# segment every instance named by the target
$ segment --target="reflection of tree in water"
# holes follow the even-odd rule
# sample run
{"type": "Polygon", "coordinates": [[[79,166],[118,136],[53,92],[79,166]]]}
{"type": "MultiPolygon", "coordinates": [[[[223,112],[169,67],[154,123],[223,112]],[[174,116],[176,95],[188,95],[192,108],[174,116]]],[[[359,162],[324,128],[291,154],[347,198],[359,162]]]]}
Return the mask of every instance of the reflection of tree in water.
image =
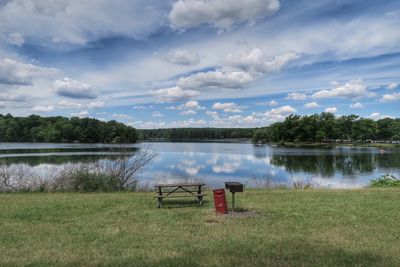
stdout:
{"type": "Polygon", "coordinates": [[[378,166],[386,168],[400,168],[400,150],[396,150],[395,153],[384,153],[380,155],[376,159],[378,166]]]}
{"type": "Polygon", "coordinates": [[[283,167],[290,172],[307,172],[315,174],[321,174],[325,176],[332,176],[334,173],[334,168],[332,159],[333,159],[332,155],[301,155],[303,156],[297,155],[273,155],[270,162],[273,165],[283,167]]]}
{"type": "Polygon", "coordinates": [[[367,153],[359,153],[361,154],[317,155],[273,155],[271,159],[270,163],[276,166],[285,167],[286,170],[290,172],[305,172],[330,177],[335,175],[335,172],[340,172],[344,175],[354,175],[362,173],[371,173],[376,167],[383,168],[396,168],[400,167],[400,154],[398,153],[377,154],[367,153]]]}
{"type": "Polygon", "coordinates": [[[8,150],[0,150],[1,154],[12,153],[18,154],[19,153],[32,153],[32,156],[14,156],[1,158],[0,161],[3,164],[9,165],[22,163],[31,166],[37,166],[41,164],[49,164],[60,165],[68,163],[79,163],[83,161],[97,161],[103,159],[115,159],[118,155],[112,155],[112,153],[116,154],[124,151],[131,152],[136,152],[140,150],[135,147],[103,147],[101,148],[76,148],[60,149],[56,148],[46,149],[30,149],[8,150]],[[37,153],[66,153],[73,152],[83,153],[84,154],[68,155],[64,155],[60,154],[56,155],[34,155],[37,153]],[[103,154],[89,154],[85,155],[84,153],[92,153],[90,152],[99,153],[103,154]]]}
{"type": "Polygon", "coordinates": [[[262,145],[263,146],[253,146],[253,155],[257,158],[266,158],[268,154],[267,153],[266,147],[262,145]]]}
{"type": "Polygon", "coordinates": [[[97,161],[101,159],[112,159],[117,156],[103,155],[80,155],[78,156],[38,156],[28,157],[30,156],[24,157],[13,157],[1,159],[0,162],[7,165],[16,164],[26,164],[32,167],[37,166],[43,164],[49,164],[60,165],[68,163],[80,163],[84,161],[97,161]]]}

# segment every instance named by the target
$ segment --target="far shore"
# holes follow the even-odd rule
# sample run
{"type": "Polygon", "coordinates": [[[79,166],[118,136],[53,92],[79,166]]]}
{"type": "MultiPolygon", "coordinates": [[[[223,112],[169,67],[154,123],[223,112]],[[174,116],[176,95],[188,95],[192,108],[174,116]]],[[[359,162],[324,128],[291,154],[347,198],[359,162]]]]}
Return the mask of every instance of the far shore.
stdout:
{"type": "MultiPolygon", "coordinates": [[[[135,143],[94,143],[64,142],[53,143],[43,142],[0,142],[0,144],[24,143],[29,144],[59,144],[88,145],[93,145],[98,144],[110,146],[127,145],[137,144],[141,143],[150,142],[174,142],[178,143],[185,142],[195,142],[202,143],[200,142],[231,143],[252,143],[250,138],[235,138],[213,139],[202,139],[198,138],[182,139],[173,139],[155,138],[153,139],[143,139],[139,140],[135,143]]],[[[371,143],[357,142],[270,142],[266,143],[253,143],[255,145],[267,145],[289,147],[329,147],[340,146],[363,147],[391,148],[400,148],[400,144],[369,142],[371,143]]]]}

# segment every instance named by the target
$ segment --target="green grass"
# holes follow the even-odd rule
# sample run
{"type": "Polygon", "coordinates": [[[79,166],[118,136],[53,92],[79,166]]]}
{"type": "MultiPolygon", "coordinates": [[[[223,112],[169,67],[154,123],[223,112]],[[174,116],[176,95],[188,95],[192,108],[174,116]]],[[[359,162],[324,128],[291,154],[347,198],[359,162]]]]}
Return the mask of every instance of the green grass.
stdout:
{"type": "Polygon", "coordinates": [[[204,206],[200,207],[190,203],[171,202],[162,209],[157,209],[153,193],[28,193],[0,194],[0,266],[211,266],[400,266],[400,189],[363,189],[359,190],[253,190],[237,194],[238,208],[255,211],[258,216],[245,218],[220,216],[214,213],[210,194],[204,206]]]}

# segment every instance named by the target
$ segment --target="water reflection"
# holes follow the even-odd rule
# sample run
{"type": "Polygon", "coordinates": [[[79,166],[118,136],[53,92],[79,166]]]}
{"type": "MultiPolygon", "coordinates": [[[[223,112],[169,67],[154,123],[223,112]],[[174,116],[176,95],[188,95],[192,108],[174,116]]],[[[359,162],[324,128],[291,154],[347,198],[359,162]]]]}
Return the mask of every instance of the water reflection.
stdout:
{"type": "MultiPolygon", "coordinates": [[[[255,146],[251,144],[235,143],[153,143],[151,148],[158,152],[158,157],[145,170],[140,176],[143,183],[165,182],[176,181],[177,179],[202,180],[213,187],[222,186],[224,181],[233,180],[250,184],[249,181],[254,178],[269,180],[279,184],[291,184],[295,179],[311,183],[316,187],[357,187],[367,185],[370,179],[385,173],[398,174],[400,169],[400,149],[394,149],[388,150],[382,153],[377,148],[358,148],[346,147],[324,148],[294,148],[266,146],[255,146]]],[[[112,153],[116,153],[115,147],[98,145],[51,146],[51,144],[32,148],[29,144],[24,145],[18,144],[18,148],[0,145],[0,155],[7,164],[28,164],[37,168],[41,166],[71,164],[78,163],[83,160],[112,160],[112,153]]],[[[141,148],[139,144],[125,146],[133,151],[141,148]]]]}

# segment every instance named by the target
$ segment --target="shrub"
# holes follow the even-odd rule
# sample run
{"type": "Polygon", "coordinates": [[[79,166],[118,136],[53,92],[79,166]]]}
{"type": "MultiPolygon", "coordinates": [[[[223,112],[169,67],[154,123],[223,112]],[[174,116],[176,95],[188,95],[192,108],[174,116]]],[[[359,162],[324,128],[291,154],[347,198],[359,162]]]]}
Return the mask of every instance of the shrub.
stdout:
{"type": "Polygon", "coordinates": [[[97,171],[93,167],[93,165],[85,164],[74,170],[69,173],[70,177],[72,190],[79,192],[112,192],[118,190],[118,184],[119,186],[118,180],[114,177],[106,173],[102,173],[97,171]]]}
{"type": "Polygon", "coordinates": [[[371,180],[371,182],[370,186],[373,187],[393,187],[400,186],[400,179],[397,178],[393,175],[392,175],[387,174],[383,175],[379,178],[371,180]]]}

